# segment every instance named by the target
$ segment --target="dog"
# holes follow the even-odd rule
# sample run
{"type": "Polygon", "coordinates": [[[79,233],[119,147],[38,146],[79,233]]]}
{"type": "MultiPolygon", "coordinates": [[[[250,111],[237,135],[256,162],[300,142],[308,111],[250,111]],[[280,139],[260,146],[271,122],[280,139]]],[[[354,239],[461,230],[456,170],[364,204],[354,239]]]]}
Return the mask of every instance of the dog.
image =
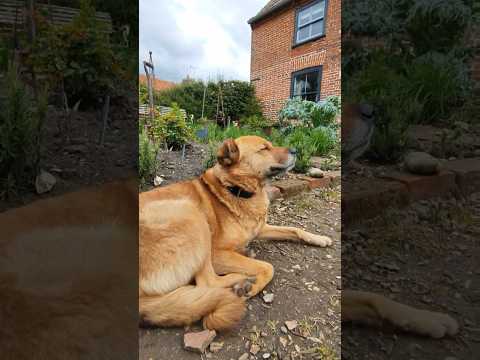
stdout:
{"type": "MultiPolygon", "coordinates": [[[[256,295],[271,281],[274,273],[272,265],[264,261],[249,258],[243,255],[245,248],[251,240],[290,240],[323,247],[331,245],[333,240],[325,236],[313,234],[297,228],[267,225],[266,220],[269,202],[265,187],[271,177],[287,172],[295,166],[295,149],[276,147],[261,137],[247,136],[224,141],[218,152],[217,164],[196,179],[171,185],[140,194],[139,203],[140,248],[139,253],[139,312],[144,324],[163,326],[176,326],[187,325],[202,319],[204,328],[222,330],[234,326],[243,316],[245,309],[245,299],[256,295]]],[[[455,334],[458,330],[458,323],[448,315],[416,309],[370,292],[343,290],[342,295],[342,322],[354,321],[371,325],[389,323],[403,330],[436,338],[455,334]]]]}
{"type": "Polygon", "coordinates": [[[2,321],[0,332],[0,350],[2,359],[86,359],[131,359],[137,355],[138,312],[137,306],[138,196],[138,185],[136,179],[105,184],[38,201],[0,213],[0,317],[2,321]]]}
{"type": "Polygon", "coordinates": [[[274,274],[273,266],[267,262],[250,258],[241,254],[251,240],[290,240],[323,247],[331,245],[332,241],[329,237],[310,233],[297,228],[267,225],[266,220],[269,201],[265,186],[271,177],[285,173],[295,166],[296,150],[284,147],[275,147],[268,141],[255,135],[225,140],[217,153],[217,164],[196,179],[159,188],[140,194],[139,201],[139,312],[144,323],[161,326],[176,326],[187,325],[202,319],[205,328],[219,330],[230,328],[242,318],[245,310],[245,299],[256,295],[271,281],[274,274]]]}

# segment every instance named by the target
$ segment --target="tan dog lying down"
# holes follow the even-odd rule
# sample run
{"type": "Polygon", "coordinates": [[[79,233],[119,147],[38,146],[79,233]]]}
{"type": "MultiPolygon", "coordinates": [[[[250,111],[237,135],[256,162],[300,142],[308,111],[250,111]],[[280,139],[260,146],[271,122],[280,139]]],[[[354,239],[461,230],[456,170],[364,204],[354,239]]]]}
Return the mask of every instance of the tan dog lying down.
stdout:
{"type": "MultiPolygon", "coordinates": [[[[266,219],[269,201],[265,188],[268,179],[293,168],[295,161],[295,150],[274,146],[264,139],[254,136],[225,140],[218,153],[218,164],[204,173],[200,178],[163,187],[140,194],[139,309],[142,319],[148,323],[163,326],[185,325],[202,319],[205,327],[211,329],[224,329],[232,326],[242,318],[245,308],[245,298],[258,294],[272,279],[274,270],[271,264],[244,256],[242,252],[251,240],[284,240],[299,241],[321,247],[331,245],[331,239],[325,236],[313,234],[297,228],[266,225],[266,219]]],[[[457,332],[456,322],[446,315],[413,309],[370,293],[344,291],[342,295],[342,320],[356,320],[371,324],[387,321],[406,330],[435,337],[439,337],[457,332]]]]}

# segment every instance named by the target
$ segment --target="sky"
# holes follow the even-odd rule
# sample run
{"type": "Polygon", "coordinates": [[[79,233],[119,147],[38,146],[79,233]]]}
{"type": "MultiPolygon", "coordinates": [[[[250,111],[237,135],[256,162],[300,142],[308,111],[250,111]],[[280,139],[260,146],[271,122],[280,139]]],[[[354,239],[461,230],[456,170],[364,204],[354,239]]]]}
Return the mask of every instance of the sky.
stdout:
{"type": "Polygon", "coordinates": [[[179,82],[187,76],[205,80],[222,78],[226,80],[230,79],[249,80],[250,62],[250,50],[251,30],[246,21],[252,17],[266,4],[268,0],[140,0],[140,21],[139,72],[144,74],[143,61],[147,59],[151,50],[155,69],[155,75],[157,79],[179,82]]]}

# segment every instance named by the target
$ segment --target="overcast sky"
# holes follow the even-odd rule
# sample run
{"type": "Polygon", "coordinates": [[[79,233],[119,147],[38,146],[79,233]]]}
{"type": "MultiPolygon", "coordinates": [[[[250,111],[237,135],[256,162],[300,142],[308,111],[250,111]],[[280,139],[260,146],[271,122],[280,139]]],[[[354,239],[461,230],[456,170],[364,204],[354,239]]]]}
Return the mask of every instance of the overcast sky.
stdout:
{"type": "Polygon", "coordinates": [[[224,79],[234,79],[249,80],[250,54],[250,27],[247,23],[248,19],[253,16],[266,4],[267,0],[140,0],[140,23],[139,66],[140,72],[144,73],[142,61],[148,57],[148,52],[152,50],[155,67],[156,78],[173,81],[180,81],[188,75],[195,78],[214,79],[221,75],[224,79]]]}

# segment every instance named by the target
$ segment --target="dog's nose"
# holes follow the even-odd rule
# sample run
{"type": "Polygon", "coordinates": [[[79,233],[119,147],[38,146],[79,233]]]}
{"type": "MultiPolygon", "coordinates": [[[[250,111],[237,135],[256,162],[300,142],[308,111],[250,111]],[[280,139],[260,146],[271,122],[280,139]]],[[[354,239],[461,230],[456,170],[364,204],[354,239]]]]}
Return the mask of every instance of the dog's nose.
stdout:
{"type": "Polygon", "coordinates": [[[296,155],[297,151],[295,148],[289,148],[289,154],[296,155]]]}

